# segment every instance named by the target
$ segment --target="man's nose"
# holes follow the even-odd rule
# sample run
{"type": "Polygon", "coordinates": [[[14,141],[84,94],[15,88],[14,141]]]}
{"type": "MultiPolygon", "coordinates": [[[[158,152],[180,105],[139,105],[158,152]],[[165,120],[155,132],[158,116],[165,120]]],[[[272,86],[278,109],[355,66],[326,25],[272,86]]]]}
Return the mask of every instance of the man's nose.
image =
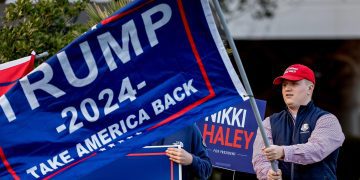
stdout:
{"type": "Polygon", "coordinates": [[[284,88],[285,91],[290,91],[291,90],[291,86],[287,85],[285,85],[284,88]]]}

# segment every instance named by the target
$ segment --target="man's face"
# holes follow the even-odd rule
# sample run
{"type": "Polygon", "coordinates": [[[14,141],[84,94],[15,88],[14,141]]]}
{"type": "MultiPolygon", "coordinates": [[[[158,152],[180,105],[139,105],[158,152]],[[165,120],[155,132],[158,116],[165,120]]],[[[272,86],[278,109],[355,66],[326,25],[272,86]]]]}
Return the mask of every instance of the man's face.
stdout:
{"type": "Polygon", "coordinates": [[[297,109],[302,105],[307,105],[307,104],[311,99],[312,92],[314,86],[309,82],[303,79],[304,80],[295,81],[283,80],[282,85],[282,93],[285,104],[291,109],[297,109]]]}

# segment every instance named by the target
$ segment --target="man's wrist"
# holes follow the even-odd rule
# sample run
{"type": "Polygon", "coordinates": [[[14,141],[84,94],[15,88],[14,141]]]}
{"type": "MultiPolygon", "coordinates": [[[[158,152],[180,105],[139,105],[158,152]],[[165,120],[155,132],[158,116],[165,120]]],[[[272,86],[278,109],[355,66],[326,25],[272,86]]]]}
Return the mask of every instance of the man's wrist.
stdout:
{"type": "Polygon", "coordinates": [[[284,146],[283,148],[283,146],[279,146],[281,147],[281,155],[280,160],[284,160],[285,156],[284,146]]]}

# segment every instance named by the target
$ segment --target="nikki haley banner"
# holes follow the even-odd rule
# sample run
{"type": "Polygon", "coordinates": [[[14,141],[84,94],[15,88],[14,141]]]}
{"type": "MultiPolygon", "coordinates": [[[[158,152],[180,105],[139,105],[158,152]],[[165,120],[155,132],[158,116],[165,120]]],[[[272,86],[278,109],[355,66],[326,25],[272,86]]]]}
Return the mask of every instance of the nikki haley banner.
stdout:
{"type": "Polygon", "coordinates": [[[217,30],[207,0],[141,0],[133,2],[103,21],[75,40],[23,78],[7,93],[0,98],[0,178],[47,179],[80,178],[126,154],[168,135],[210,114],[218,111],[225,106],[229,106],[246,100],[243,87],[236,74],[228,57],[217,30]]]}
{"type": "Polygon", "coordinates": [[[26,57],[0,64],[0,96],[6,93],[17,81],[18,80],[29,73],[30,71],[34,69],[34,65],[35,55],[31,55],[26,57]]]}
{"type": "MultiPolygon", "coordinates": [[[[249,101],[238,103],[224,108],[208,116],[197,122],[199,127],[202,132],[203,139],[208,147],[209,156],[212,162],[213,166],[242,172],[255,173],[253,169],[252,162],[253,144],[255,139],[258,126],[249,101]]],[[[261,117],[264,118],[266,102],[261,100],[256,100],[256,101],[261,117]]]]}

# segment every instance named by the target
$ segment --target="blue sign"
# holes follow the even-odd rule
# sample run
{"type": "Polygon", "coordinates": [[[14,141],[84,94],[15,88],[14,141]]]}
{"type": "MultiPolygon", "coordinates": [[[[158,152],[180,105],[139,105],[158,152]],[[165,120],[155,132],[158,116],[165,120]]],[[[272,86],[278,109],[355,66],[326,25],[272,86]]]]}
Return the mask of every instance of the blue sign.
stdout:
{"type": "Polygon", "coordinates": [[[246,100],[243,88],[230,62],[215,25],[207,0],[139,0],[130,4],[103,21],[75,40],[23,78],[6,94],[0,97],[0,174],[0,178],[48,179],[53,178],[78,178],[108,164],[122,156],[161,138],[167,136],[205,116],[220,110],[220,104],[226,106],[246,100]]]}
{"type": "MultiPolygon", "coordinates": [[[[253,169],[252,162],[253,144],[255,139],[258,126],[252,109],[249,101],[244,101],[244,102],[225,107],[217,112],[207,116],[197,123],[202,132],[203,138],[208,148],[209,156],[212,162],[213,166],[248,173],[255,173],[253,169]]],[[[256,100],[256,101],[261,117],[264,118],[266,102],[261,100],[256,100]]]]}

